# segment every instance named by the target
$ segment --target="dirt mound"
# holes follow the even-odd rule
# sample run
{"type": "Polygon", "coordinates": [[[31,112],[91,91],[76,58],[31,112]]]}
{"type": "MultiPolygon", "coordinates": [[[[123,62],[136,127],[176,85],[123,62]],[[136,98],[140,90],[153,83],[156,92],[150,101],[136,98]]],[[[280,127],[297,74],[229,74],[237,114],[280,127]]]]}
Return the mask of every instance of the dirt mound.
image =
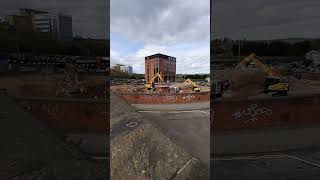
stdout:
{"type": "Polygon", "coordinates": [[[265,75],[263,72],[255,70],[235,70],[231,72],[231,86],[232,96],[235,97],[244,97],[253,96],[259,94],[259,91],[263,90],[264,86],[265,75]]]}
{"type": "Polygon", "coordinates": [[[57,89],[55,85],[51,83],[52,84],[43,82],[42,83],[38,82],[36,83],[28,83],[24,84],[19,87],[19,95],[27,97],[30,96],[42,97],[55,96],[56,89],[57,89]]]}
{"type": "Polygon", "coordinates": [[[214,70],[213,75],[213,79],[228,80],[232,79],[231,78],[232,70],[214,70]]]}

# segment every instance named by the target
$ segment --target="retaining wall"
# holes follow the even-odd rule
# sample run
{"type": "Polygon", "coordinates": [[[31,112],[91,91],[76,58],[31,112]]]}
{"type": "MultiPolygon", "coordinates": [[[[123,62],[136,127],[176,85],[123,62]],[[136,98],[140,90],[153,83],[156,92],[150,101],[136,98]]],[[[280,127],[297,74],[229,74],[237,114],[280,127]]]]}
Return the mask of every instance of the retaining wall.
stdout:
{"type": "Polygon", "coordinates": [[[211,105],[211,123],[211,130],[217,131],[222,130],[244,129],[268,127],[273,126],[284,126],[296,124],[311,123],[317,122],[320,123],[320,95],[312,95],[314,96],[294,97],[280,97],[269,99],[234,100],[228,100],[214,101],[211,105]]]}
{"type": "Polygon", "coordinates": [[[210,92],[187,93],[178,94],[159,94],[161,93],[155,94],[135,93],[116,93],[115,91],[116,94],[128,103],[131,104],[160,104],[181,103],[187,103],[194,102],[209,101],[210,99],[210,92]]]}
{"type": "Polygon", "coordinates": [[[301,77],[302,79],[315,80],[320,80],[320,73],[301,73],[301,77]]]}
{"type": "Polygon", "coordinates": [[[49,126],[61,131],[72,132],[84,132],[88,133],[101,132],[109,132],[109,121],[110,117],[109,108],[109,102],[105,101],[98,101],[83,99],[74,99],[52,98],[16,98],[16,100],[25,110],[31,112],[38,120],[45,122],[49,126]]]}

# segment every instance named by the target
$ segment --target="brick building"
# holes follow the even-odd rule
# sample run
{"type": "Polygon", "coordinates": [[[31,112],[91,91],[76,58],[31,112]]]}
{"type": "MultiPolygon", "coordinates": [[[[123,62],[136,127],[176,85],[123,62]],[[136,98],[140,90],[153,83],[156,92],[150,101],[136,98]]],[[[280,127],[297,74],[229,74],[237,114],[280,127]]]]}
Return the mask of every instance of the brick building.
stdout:
{"type": "MultiPolygon", "coordinates": [[[[176,71],[176,58],[174,57],[169,56],[161,54],[158,54],[160,53],[145,57],[145,79],[147,82],[149,81],[158,73],[160,74],[165,82],[168,81],[175,81],[176,71]]],[[[160,78],[159,77],[155,79],[155,82],[160,82],[160,78]]]]}

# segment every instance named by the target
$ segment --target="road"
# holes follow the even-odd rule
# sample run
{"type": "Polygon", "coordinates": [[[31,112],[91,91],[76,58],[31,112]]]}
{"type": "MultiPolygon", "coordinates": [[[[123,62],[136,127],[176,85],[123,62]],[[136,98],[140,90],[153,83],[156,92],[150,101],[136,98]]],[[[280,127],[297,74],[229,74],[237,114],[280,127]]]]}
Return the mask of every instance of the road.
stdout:
{"type": "Polygon", "coordinates": [[[211,154],[231,154],[264,152],[277,151],[284,151],[292,149],[300,149],[308,147],[315,147],[320,148],[320,139],[317,135],[320,131],[320,124],[308,124],[302,125],[300,124],[299,126],[295,125],[283,127],[274,127],[255,129],[239,130],[220,132],[211,132],[211,154]]]}
{"type": "Polygon", "coordinates": [[[241,179],[282,180],[318,180],[320,176],[320,149],[303,149],[305,150],[300,150],[284,152],[271,153],[249,154],[238,156],[229,156],[211,157],[211,179],[215,179],[232,180],[241,179]]]}
{"type": "Polygon", "coordinates": [[[143,111],[184,111],[203,110],[208,110],[210,107],[210,102],[208,101],[206,102],[202,102],[183,104],[131,104],[135,109],[143,111]]]}
{"type": "MultiPolygon", "coordinates": [[[[190,153],[208,165],[210,162],[209,158],[210,148],[210,113],[209,109],[193,110],[192,109],[189,103],[189,105],[184,106],[189,108],[186,111],[181,108],[185,105],[174,105],[180,109],[176,111],[174,106],[170,106],[167,109],[159,108],[161,110],[156,110],[154,107],[151,111],[149,106],[145,111],[140,105],[139,113],[141,113],[150,120],[157,126],[173,141],[177,144],[184,148],[190,153]]],[[[194,109],[196,109],[198,104],[194,104],[194,109]]],[[[162,107],[158,105],[157,107],[162,107]]]]}
{"type": "Polygon", "coordinates": [[[319,179],[320,175],[320,139],[318,135],[320,126],[315,124],[301,125],[298,127],[277,127],[249,130],[244,130],[229,132],[213,132],[211,139],[211,179],[223,179],[227,180],[238,179],[253,179],[296,180],[301,179],[308,180],[319,179]]]}

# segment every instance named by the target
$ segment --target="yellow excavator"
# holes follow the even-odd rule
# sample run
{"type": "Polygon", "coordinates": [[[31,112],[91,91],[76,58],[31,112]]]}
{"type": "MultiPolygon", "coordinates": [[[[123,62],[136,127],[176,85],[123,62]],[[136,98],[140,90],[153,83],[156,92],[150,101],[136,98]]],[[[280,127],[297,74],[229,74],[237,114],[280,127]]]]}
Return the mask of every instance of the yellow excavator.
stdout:
{"type": "Polygon", "coordinates": [[[287,96],[288,94],[289,88],[289,84],[286,82],[284,82],[281,76],[273,71],[270,67],[263,63],[258,59],[254,53],[252,53],[241,61],[236,67],[237,68],[241,67],[243,65],[247,66],[251,63],[253,62],[258,66],[267,74],[264,84],[264,93],[274,92],[276,93],[272,95],[274,96],[276,95],[287,96]]]}
{"type": "Polygon", "coordinates": [[[185,81],[183,82],[186,83],[191,83],[193,85],[192,90],[196,92],[200,92],[200,89],[195,82],[194,82],[189,78],[185,81]]]}
{"type": "Polygon", "coordinates": [[[145,84],[145,88],[147,88],[149,90],[155,90],[155,83],[154,81],[158,76],[163,84],[164,81],[162,77],[158,72],[149,82],[145,84]]]}

